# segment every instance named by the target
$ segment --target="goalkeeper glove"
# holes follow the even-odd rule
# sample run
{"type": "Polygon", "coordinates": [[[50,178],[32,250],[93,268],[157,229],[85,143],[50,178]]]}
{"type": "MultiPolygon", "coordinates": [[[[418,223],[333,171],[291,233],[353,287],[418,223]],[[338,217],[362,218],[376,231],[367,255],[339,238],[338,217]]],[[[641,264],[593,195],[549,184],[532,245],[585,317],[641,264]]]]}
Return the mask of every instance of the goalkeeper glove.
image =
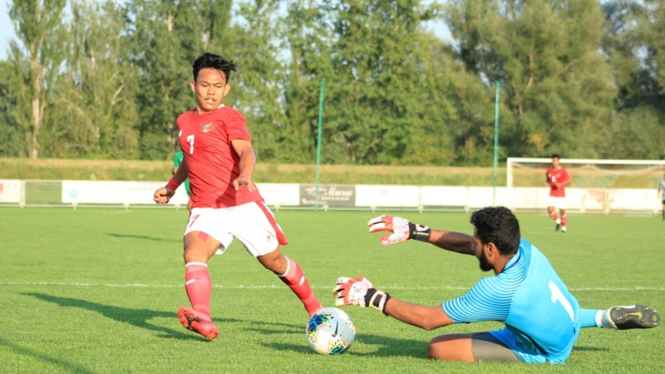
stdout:
{"type": "Polygon", "coordinates": [[[372,307],[382,312],[387,315],[384,310],[387,302],[390,298],[390,295],[374,288],[371,282],[362,276],[357,276],[356,279],[345,277],[341,277],[336,281],[336,285],[333,291],[333,295],[337,297],[335,304],[336,306],[349,305],[356,305],[362,307],[372,307]]]}
{"type": "Polygon", "coordinates": [[[423,226],[409,222],[408,220],[400,217],[395,217],[388,215],[383,215],[372,219],[368,223],[370,233],[381,231],[388,231],[393,233],[391,234],[382,236],[380,239],[381,244],[388,245],[397,243],[412,239],[428,242],[431,234],[431,229],[427,226],[423,226]]]}

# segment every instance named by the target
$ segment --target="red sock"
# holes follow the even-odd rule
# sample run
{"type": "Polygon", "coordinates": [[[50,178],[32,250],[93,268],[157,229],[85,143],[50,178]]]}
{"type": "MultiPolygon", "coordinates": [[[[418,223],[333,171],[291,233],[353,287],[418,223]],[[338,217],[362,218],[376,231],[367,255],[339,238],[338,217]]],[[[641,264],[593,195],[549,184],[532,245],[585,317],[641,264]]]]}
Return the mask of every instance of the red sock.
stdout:
{"type": "Polygon", "coordinates": [[[567,221],[567,214],[566,216],[565,214],[561,216],[561,223],[563,227],[566,227],[567,221]]]}
{"type": "Polygon", "coordinates": [[[558,218],[556,211],[555,211],[551,213],[550,216],[555,222],[558,218]]]}
{"type": "Polygon", "coordinates": [[[207,265],[203,263],[193,263],[186,264],[186,283],[185,285],[187,293],[193,309],[209,317],[211,316],[210,298],[212,290],[212,285],[210,276],[208,270],[207,265]]]}
{"type": "Polygon", "coordinates": [[[291,288],[291,289],[303,303],[307,312],[311,315],[318,310],[322,308],[321,304],[315,296],[300,266],[294,261],[288,258],[287,257],[288,265],[287,270],[285,274],[280,276],[280,279],[291,288]]]}

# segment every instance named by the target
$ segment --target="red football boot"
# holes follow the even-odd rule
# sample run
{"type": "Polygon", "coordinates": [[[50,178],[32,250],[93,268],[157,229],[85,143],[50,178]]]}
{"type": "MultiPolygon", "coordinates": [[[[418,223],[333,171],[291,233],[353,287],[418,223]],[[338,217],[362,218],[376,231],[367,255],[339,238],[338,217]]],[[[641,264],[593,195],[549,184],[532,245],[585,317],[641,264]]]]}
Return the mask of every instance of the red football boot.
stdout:
{"type": "Polygon", "coordinates": [[[218,335],[218,330],[217,328],[209,317],[199,313],[188,307],[182,306],[178,312],[178,317],[181,323],[186,329],[197,332],[203,336],[208,340],[214,340],[218,335]]]}

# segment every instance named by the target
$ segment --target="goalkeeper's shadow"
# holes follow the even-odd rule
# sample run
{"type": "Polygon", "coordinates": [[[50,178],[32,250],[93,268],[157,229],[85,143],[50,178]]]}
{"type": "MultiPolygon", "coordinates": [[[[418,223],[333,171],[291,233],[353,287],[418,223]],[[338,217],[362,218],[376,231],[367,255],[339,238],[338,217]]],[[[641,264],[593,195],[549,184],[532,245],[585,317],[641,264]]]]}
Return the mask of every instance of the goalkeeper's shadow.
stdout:
{"type": "MultiPolygon", "coordinates": [[[[343,354],[346,356],[398,357],[406,357],[427,359],[427,353],[429,342],[428,340],[423,340],[396,338],[379,335],[368,334],[356,335],[356,339],[350,348],[343,354]]],[[[265,347],[281,351],[291,351],[299,353],[307,353],[316,354],[306,343],[301,345],[281,343],[259,343],[265,347]]]]}

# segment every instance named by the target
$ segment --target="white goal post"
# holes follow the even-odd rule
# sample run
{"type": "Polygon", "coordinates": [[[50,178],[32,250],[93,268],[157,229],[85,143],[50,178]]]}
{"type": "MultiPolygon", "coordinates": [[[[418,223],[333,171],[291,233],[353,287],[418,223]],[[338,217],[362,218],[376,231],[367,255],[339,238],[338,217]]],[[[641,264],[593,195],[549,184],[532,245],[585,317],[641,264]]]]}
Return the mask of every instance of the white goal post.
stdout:
{"type": "MultiPolygon", "coordinates": [[[[587,212],[633,214],[656,214],[661,208],[661,202],[657,195],[658,184],[665,178],[665,160],[611,160],[589,159],[569,159],[561,158],[560,162],[571,177],[572,183],[566,188],[569,211],[587,212]]],[[[548,188],[543,186],[546,180],[545,171],[551,163],[551,158],[507,158],[506,187],[513,191],[511,195],[518,196],[517,201],[527,200],[538,209],[542,209],[548,194],[548,188]]]]}

